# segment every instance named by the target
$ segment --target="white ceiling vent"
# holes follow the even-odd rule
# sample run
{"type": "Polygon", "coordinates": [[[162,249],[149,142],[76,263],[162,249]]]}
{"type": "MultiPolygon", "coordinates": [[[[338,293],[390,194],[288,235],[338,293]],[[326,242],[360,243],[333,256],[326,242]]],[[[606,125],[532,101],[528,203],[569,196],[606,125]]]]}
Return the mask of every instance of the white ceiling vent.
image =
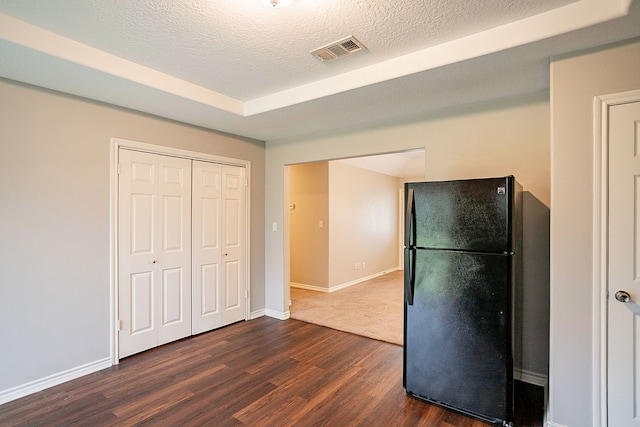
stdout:
{"type": "Polygon", "coordinates": [[[366,49],[366,47],[353,36],[348,37],[329,44],[314,50],[311,53],[324,62],[328,62],[366,49]]]}

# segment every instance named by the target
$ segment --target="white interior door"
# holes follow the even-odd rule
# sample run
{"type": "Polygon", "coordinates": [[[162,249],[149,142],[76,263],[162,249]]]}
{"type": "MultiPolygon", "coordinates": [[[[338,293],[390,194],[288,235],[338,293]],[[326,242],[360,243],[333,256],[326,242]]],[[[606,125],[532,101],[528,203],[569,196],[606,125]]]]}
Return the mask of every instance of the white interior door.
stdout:
{"type": "Polygon", "coordinates": [[[246,247],[244,243],[246,238],[245,203],[245,169],[240,167],[222,166],[222,257],[222,321],[225,325],[245,319],[246,315],[247,288],[246,283],[245,253],[246,247]]]}
{"type": "Polygon", "coordinates": [[[222,165],[199,161],[193,161],[193,200],[193,334],[200,333],[226,325],[246,318],[245,243],[245,189],[244,168],[222,165]]]}
{"type": "Polygon", "coordinates": [[[119,340],[119,354],[120,358],[191,335],[191,160],[120,149],[119,154],[119,319],[120,323],[119,340]]]}
{"type": "Polygon", "coordinates": [[[640,102],[611,106],[609,129],[609,285],[608,314],[608,425],[617,427],[640,426],[640,230],[640,102]]]}
{"type": "Polygon", "coordinates": [[[221,295],[221,238],[220,234],[222,197],[221,184],[221,165],[205,162],[193,161],[193,244],[192,257],[193,261],[192,314],[192,334],[198,334],[222,326],[221,295]]]}

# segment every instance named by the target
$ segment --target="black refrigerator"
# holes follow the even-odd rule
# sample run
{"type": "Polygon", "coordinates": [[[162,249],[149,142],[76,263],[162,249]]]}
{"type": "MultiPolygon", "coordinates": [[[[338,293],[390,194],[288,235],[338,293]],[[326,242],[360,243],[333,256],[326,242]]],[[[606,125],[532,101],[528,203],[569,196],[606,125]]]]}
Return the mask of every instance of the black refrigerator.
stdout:
{"type": "Polygon", "coordinates": [[[405,184],[405,199],[406,203],[404,265],[405,289],[404,332],[404,361],[403,384],[409,395],[500,425],[511,425],[513,418],[513,384],[514,296],[518,280],[521,248],[521,187],[511,175],[506,177],[468,180],[410,183],[405,184]]]}

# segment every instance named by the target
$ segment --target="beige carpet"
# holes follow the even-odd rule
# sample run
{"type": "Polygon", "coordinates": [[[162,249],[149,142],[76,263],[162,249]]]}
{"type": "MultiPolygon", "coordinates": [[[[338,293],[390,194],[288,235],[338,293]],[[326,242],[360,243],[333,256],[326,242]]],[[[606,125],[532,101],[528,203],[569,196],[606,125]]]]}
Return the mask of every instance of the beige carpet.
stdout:
{"type": "Polygon", "coordinates": [[[355,285],[330,293],[326,293],[295,288],[291,287],[291,294],[292,304],[290,308],[291,318],[332,328],[400,345],[403,345],[403,271],[395,271],[355,285]]]}

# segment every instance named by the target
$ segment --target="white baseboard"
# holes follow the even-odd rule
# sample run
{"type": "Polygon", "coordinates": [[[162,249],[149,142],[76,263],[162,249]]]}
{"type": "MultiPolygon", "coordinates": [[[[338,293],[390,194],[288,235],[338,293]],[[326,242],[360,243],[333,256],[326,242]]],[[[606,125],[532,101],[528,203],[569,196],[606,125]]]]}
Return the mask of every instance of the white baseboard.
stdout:
{"type": "Polygon", "coordinates": [[[548,382],[548,377],[545,375],[517,368],[514,368],[514,379],[524,382],[542,387],[546,389],[548,382]]]}
{"type": "Polygon", "coordinates": [[[249,320],[252,320],[261,317],[265,316],[265,309],[259,309],[261,310],[254,311],[249,314],[249,320]]]}
{"type": "Polygon", "coordinates": [[[26,396],[80,377],[112,366],[111,357],[102,359],[55,374],[36,380],[8,389],[0,391],[0,405],[16,399],[26,396]]]}
{"type": "Polygon", "coordinates": [[[391,269],[380,272],[364,277],[348,282],[330,287],[329,288],[312,285],[303,284],[294,282],[290,282],[291,287],[322,292],[329,293],[352,286],[359,283],[399,270],[400,269],[396,267],[391,269]]]}
{"type": "Polygon", "coordinates": [[[290,282],[290,287],[321,292],[327,293],[330,292],[328,288],[311,285],[304,284],[295,282],[290,282]]]}
{"type": "Polygon", "coordinates": [[[275,318],[281,320],[286,320],[290,318],[290,312],[288,311],[284,312],[280,312],[273,310],[269,309],[265,309],[265,315],[269,317],[275,318]]]}

